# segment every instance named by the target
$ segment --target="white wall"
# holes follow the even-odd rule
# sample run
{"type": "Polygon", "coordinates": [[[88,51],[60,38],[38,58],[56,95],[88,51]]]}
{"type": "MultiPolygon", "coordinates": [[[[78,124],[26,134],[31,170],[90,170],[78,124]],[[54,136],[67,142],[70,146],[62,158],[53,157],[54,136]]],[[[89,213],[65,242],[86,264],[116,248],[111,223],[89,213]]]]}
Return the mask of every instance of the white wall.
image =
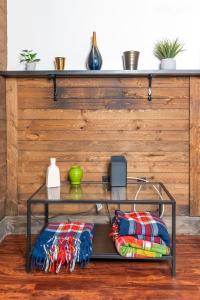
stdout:
{"type": "Polygon", "coordinates": [[[85,69],[85,62],[90,49],[92,31],[97,31],[97,40],[98,46],[103,58],[103,65],[102,69],[117,70],[122,69],[122,63],[121,56],[123,51],[132,49],[140,51],[139,69],[158,69],[158,60],[153,56],[152,51],[154,43],[159,39],[164,38],[174,38],[178,37],[180,41],[184,43],[186,51],[180,54],[177,58],[177,68],[184,69],[200,69],[200,0],[8,0],[8,69],[22,69],[22,65],[19,64],[19,52],[23,49],[33,49],[38,52],[41,59],[37,69],[54,69],[53,60],[55,56],[67,56],[67,69],[85,69]]]}

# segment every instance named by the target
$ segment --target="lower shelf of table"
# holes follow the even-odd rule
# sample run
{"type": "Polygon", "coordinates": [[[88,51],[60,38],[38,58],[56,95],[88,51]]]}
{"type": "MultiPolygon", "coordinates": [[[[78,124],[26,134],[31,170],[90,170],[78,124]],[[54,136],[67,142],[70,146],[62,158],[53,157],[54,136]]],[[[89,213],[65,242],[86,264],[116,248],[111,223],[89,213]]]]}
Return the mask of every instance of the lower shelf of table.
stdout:
{"type": "Polygon", "coordinates": [[[120,256],[117,252],[114,243],[110,237],[109,238],[109,234],[111,231],[111,225],[109,224],[95,224],[95,230],[93,242],[93,252],[92,259],[114,259],[137,260],[165,260],[172,260],[172,255],[164,256],[160,258],[147,258],[143,259],[139,258],[133,258],[133,259],[120,256]]]}

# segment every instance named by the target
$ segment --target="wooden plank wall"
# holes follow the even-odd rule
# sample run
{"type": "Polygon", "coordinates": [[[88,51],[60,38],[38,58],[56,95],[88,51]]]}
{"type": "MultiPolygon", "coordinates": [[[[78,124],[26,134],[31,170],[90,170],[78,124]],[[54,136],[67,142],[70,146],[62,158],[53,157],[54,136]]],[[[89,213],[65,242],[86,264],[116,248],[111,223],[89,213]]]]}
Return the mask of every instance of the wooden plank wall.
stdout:
{"type": "Polygon", "coordinates": [[[6,214],[13,215],[17,214],[18,208],[18,188],[17,184],[18,170],[18,140],[17,131],[18,113],[17,90],[17,80],[14,78],[10,78],[6,80],[6,102],[7,124],[7,205],[6,210],[6,214]]]}
{"type": "Polygon", "coordinates": [[[0,220],[5,216],[5,212],[6,192],[6,144],[6,120],[5,95],[5,79],[2,77],[0,77],[0,220]]]}
{"type": "Polygon", "coordinates": [[[191,89],[190,98],[190,150],[191,148],[190,155],[190,210],[190,215],[195,216],[200,215],[200,200],[199,202],[200,196],[200,168],[199,164],[200,158],[199,139],[200,137],[200,118],[199,120],[200,112],[200,77],[191,77],[190,82],[190,91],[191,89]]]}
{"type": "Polygon", "coordinates": [[[107,173],[108,162],[111,155],[124,154],[128,161],[128,170],[129,176],[144,176],[149,179],[163,181],[178,202],[178,215],[188,215],[189,211],[189,77],[165,77],[153,79],[153,102],[147,102],[147,93],[148,83],[147,78],[72,78],[58,79],[58,102],[53,102],[53,85],[50,79],[18,79],[18,191],[19,195],[18,202],[19,214],[24,214],[26,210],[26,199],[45,179],[46,168],[50,157],[56,157],[62,174],[62,180],[66,179],[67,171],[72,164],[79,163],[84,169],[86,179],[101,180],[101,176],[107,173]]]}
{"type": "MultiPolygon", "coordinates": [[[[0,171],[0,221],[5,215],[5,211],[6,191],[6,122],[5,99],[5,79],[1,77],[0,80],[0,171]]],[[[0,70],[4,70],[6,69],[7,61],[7,1],[5,0],[0,0],[0,70]]]]}

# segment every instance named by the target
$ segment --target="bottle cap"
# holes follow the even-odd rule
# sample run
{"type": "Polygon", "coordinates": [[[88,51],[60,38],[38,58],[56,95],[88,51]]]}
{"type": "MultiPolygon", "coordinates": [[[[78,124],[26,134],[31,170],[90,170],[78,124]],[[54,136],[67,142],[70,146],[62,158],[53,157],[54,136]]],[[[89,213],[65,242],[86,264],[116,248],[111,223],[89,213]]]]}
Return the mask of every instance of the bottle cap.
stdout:
{"type": "Polygon", "coordinates": [[[56,158],[50,158],[50,160],[51,164],[55,164],[56,162],[56,158]]]}

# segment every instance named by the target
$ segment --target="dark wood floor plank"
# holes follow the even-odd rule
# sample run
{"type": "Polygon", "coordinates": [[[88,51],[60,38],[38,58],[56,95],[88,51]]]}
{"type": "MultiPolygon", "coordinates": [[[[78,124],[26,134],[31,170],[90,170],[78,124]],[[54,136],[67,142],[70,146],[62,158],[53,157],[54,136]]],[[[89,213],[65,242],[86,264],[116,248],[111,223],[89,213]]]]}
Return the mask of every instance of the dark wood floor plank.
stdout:
{"type": "Polygon", "coordinates": [[[105,261],[92,261],[85,269],[81,269],[77,266],[73,273],[66,273],[64,269],[58,275],[40,272],[34,272],[28,275],[25,271],[25,236],[21,235],[12,235],[7,237],[0,245],[0,299],[12,299],[35,300],[40,299],[47,300],[80,300],[113,300],[129,299],[146,300],[180,300],[199,300],[200,298],[200,236],[178,236],[177,241],[177,278],[171,278],[168,262],[151,262],[105,261]]]}

